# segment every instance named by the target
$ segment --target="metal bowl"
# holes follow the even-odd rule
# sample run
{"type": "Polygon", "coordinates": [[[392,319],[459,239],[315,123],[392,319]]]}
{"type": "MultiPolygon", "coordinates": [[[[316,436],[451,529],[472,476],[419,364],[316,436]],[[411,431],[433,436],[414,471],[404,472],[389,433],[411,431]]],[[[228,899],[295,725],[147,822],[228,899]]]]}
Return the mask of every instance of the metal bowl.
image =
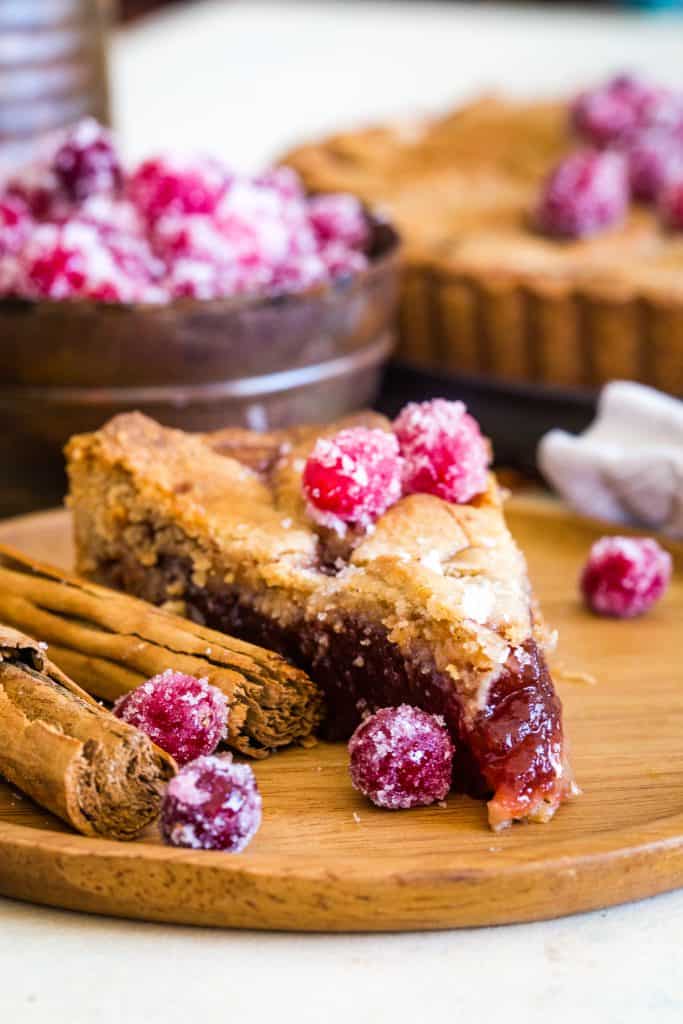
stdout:
{"type": "Polygon", "coordinates": [[[324,421],[373,402],[382,368],[393,344],[393,319],[397,300],[399,240],[392,226],[369,215],[371,237],[367,270],[297,294],[207,301],[184,300],[163,306],[128,306],[97,303],[6,300],[0,301],[0,432],[9,458],[18,462],[22,476],[21,501],[3,505],[0,493],[0,511],[24,509],[34,495],[36,506],[49,500],[40,487],[52,460],[61,459],[60,449],[71,434],[96,428],[117,412],[138,409],[166,424],[203,432],[232,424],[263,430],[297,423],[324,421]],[[25,477],[34,464],[38,480],[28,486],[25,477]]]}

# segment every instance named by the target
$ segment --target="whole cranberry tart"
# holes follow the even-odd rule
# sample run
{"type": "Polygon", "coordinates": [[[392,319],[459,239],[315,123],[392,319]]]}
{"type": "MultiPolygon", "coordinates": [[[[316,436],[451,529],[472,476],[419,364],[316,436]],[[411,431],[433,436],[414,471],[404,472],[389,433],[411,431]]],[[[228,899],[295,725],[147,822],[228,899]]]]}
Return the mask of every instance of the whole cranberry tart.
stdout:
{"type": "Polygon", "coordinates": [[[138,413],[119,415],[98,432],[73,438],[67,449],[79,569],[105,582],[279,651],[309,671],[324,692],[327,708],[325,735],[331,739],[348,739],[367,711],[407,704],[444,717],[455,746],[453,784],[475,796],[489,796],[489,821],[495,829],[516,820],[548,821],[562,802],[576,792],[566,753],[560,705],[545,659],[546,638],[530,588],[524,559],[505,525],[500,488],[487,467],[490,449],[461,403],[436,401],[406,408],[393,425],[370,412],[325,428],[308,427],[262,435],[232,428],[212,435],[191,435],[163,427],[138,413]]]}
{"type": "Polygon", "coordinates": [[[620,75],[568,102],[521,102],[495,97],[481,98],[434,120],[392,124],[339,135],[296,149],[284,157],[312,191],[345,189],[390,212],[407,242],[399,355],[406,360],[468,374],[576,388],[594,388],[615,377],[636,379],[683,395],[683,96],[628,75],[620,75]]]}

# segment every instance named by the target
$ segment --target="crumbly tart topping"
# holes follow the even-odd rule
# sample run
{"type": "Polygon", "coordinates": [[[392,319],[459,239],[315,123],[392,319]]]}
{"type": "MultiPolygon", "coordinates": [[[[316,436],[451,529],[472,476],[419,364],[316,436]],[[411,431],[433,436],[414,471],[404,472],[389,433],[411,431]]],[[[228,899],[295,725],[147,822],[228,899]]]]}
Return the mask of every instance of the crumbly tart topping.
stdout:
{"type": "MultiPolygon", "coordinates": [[[[467,504],[451,504],[431,494],[413,494],[396,501],[367,531],[351,530],[342,538],[314,522],[307,510],[300,477],[316,441],[354,424],[389,431],[389,423],[375,414],[364,414],[326,428],[306,428],[263,436],[233,429],[206,436],[193,436],[163,427],[138,413],[119,415],[97,433],[74,438],[67,447],[79,570],[129,588],[154,601],[171,601],[178,610],[187,602],[227,630],[244,628],[255,616],[268,627],[260,634],[266,645],[271,632],[287,654],[292,650],[281,638],[308,636],[310,662],[323,664],[328,653],[344,649],[353,631],[352,650],[333,685],[339,690],[362,686],[363,667],[376,640],[387,645],[388,656],[410,665],[411,678],[437,679],[444,700],[456,699],[463,730],[475,729],[489,712],[489,698],[497,683],[504,687],[512,663],[530,649],[542,659],[543,632],[537,623],[524,560],[505,525],[500,488],[491,473],[484,492],[467,504]]],[[[561,749],[561,728],[558,718],[554,776],[544,792],[541,810],[532,808],[533,796],[503,813],[502,818],[549,815],[569,791],[571,780],[561,749]]]]}

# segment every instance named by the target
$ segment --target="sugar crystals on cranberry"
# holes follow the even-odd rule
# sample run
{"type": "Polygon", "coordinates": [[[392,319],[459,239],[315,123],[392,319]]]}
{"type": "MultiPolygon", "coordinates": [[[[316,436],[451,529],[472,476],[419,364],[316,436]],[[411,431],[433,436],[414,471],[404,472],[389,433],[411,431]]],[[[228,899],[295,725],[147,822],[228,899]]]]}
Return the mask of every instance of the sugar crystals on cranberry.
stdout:
{"type": "Polygon", "coordinates": [[[624,137],[621,146],[626,155],[631,189],[635,198],[648,202],[655,200],[671,181],[683,174],[683,127],[673,128],[658,126],[653,126],[633,132],[624,137]]]}
{"type": "Polygon", "coordinates": [[[347,524],[367,527],[386,511],[401,495],[402,462],[396,437],[388,431],[363,427],[352,427],[341,431],[333,437],[318,439],[305,465],[303,473],[303,489],[310,515],[320,524],[344,533],[347,524]]]}
{"type": "Polygon", "coordinates": [[[53,169],[57,179],[69,198],[75,201],[82,201],[94,194],[116,192],[121,188],[123,181],[123,172],[110,135],[94,118],[87,118],[77,124],[68,134],[54,156],[53,169]]]}
{"type": "Polygon", "coordinates": [[[620,618],[631,618],[644,614],[661,598],[668,586],[672,571],[672,557],[654,539],[616,536],[602,538],[593,544],[586,564],[581,574],[580,585],[584,599],[589,608],[597,614],[620,618]]]}
{"type": "Polygon", "coordinates": [[[536,225],[541,232],[553,237],[571,239],[593,235],[621,222],[626,215],[629,199],[629,187],[626,161],[622,154],[611,151],[582,150],[573,153],[562,160],[544,182],[535,214],[536,225]]]}
{"type": "Polygon", "coordinates": [[[651,83],[631,74],[618,74],[604,84],[580,94],[572,104],[571,115],[574,127],[589,143],[601,147],[617,142],[627,132],[635,128],[658,123],[669,123],[681,115],[681,99],[667,89],[651,83]]]}
{"type": "Polygon", "coordinates": [[[405,493],[431,493],[449,502],[466,503],[486,489],[489,458],[489,449],[476,421],[467,411],[463,402],[453,402],[442,399],[434,399],[420,404],[408,403],[393,424],[404,460],[403,467],[403,485],[405,493]]]}
{"type": "Polygon", "coordinates": [[[664,226],[672,231],[683,232],[683,171],[680,176],[669,182],[662,191],[659,198],[659,207],[660,217],[664,226]]]}
{"type": "Polygon", "coordinates": [[[172,755],[179,764],[185,764],[202,755],[212,754],[221,740],[225,738],[227,729],[228,707],[225,695],[206,680],[168,670],[147,681],[118,700],[113,709],[115,715],[145,733],[160,747],[172,755]]]}
{"type": "Polygon", "coordinates": [[[119,303],[169,302],[179,297],[206,300],[253,294],[274,295],[327,285],[364,270],[368,264],[365,245],[370,228],[360,202],[348,195],[308,197],[295,170],[278,166],[258,175],[235,174],[216,159],[161,156],[144,161],[128,175],[123,171],[109,133],[93,119],[86,119],[67,131],[44,156],[13,174],[0,188],[0,294],[30,299],[89,299],[119,303]],[[33,271],[31,250],[45,243],[44,229],[81,234],[76,247],[61,245],[33,271]],[[83,225],[97,229],[84,244],[83,225]]]}
{"type": "Polygon", "coordinates": [[[349,741],[350,771],[353,786],[380,808],[403,809],[428,805],[445,798],[450,788],[454,749],[450,735],[441,718],[405,704],[398,707],[380,709],[360,724],[349,741]]]}
{"type": "Polygon", "coordinates": [[[230,754],[221,756],[202,756],[183,767],[168,785],[161,811],[161,828],[164,839],[170,845],[194,849],[219,850],[238,853],[244,850],[260,826],[262,814],[262,801],[253,771],[249,765],[235,763],[230,754]]]}
{"type": "Polygon", "coordinates": [[[129,198],[144,217],[151,223],[166,213],[193,214],[214,214],[229,183],[229,172],[219,162],[211,159],[182,159],[175,157],[155,157],[142,162],[127,181],[127,189],[129,198]]]}

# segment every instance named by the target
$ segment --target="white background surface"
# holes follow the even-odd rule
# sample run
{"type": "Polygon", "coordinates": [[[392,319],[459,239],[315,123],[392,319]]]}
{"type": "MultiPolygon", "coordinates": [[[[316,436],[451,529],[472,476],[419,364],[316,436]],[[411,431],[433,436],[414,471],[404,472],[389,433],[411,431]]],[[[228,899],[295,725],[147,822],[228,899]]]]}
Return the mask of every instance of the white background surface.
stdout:
{"type": "MultiPolygon", "coordinates": [[[[106,1024],[294,1021],[360,1024],[367,1022],[449,1022],[637,1024],[680,1024],[683,1020],[683,896],[683,892],[609,911],[535,925],[403,936],[306,936],[225,932],[116,922],[0,901],[0,1024],[106,1024]]],[[[238,166],[254,167],[298,139],[322,130],[390,114],[432,109],[492,85],[530,94],[537,89],[560,92],[611,70],[632,67],[683,83],[683,19],[558,10],[420,3],[263,5],[216,0],[153,19],[124,33],[117,40],[114,58],[116,109],[126,152],[136,158],[158,148],[202,148],[218,152],[238,166]]]]}

